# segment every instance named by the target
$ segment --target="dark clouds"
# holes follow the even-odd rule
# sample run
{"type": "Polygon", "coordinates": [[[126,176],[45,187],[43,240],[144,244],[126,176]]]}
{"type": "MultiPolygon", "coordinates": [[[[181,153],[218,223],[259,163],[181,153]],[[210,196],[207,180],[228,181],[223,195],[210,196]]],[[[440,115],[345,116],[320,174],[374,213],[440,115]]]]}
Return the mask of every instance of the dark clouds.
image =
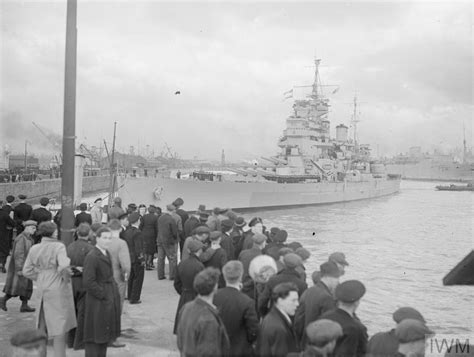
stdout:
{"type": "MultiPolygon", "coordinates": [[[[213,2],[200,3],[124,2],[80,2],[78,12],[77,139],[96,146],[105,139],[110,140],[114,121],[118,122],[118,148],[150,144],[158,153],[166,141],[184,157],[198,156],[218,159],[223,147],[229,159],[273,154],[278,150],[276,143],[291,108],[290,101],[282,102],[282,93],[294,85],[309,84],[312,80],[311,66],[315,53],[323,58],[322,77],[325,83],[338,84],[342,88],[332,99],[333,126],[350,120],[352,94],[356,89],[362,103],[361,138],[374,144],[382,142],[386,153],[400,152],[418,143],[412,133],[424,129],[423,145],[435,146],[442,140],[453,146],[458,144],[459,128],[472,116],[472,52],[469,5],[462,3],[323,3],[255,3],[233,4],[213,2]]],[[[1,142],[9,140],[3,127],[13,112],[26,123],[33,120],[60,134],[62,127],[65,9],[64,3],[12,3],[2,3],[2,62],[1,67],[2,113],[1,142]]]]}

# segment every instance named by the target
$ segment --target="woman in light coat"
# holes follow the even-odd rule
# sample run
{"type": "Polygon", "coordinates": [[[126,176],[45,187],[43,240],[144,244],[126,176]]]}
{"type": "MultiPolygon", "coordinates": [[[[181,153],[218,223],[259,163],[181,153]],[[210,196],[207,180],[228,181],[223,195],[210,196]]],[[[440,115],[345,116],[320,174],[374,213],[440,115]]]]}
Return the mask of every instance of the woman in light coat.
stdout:
{"type": "Polygon", "coordinates": [[[37,288],[40,299],[40,305],[37,311],[37,327],[46,331],[48,338],[53,339],[54,351],[54,357],[66,357],[66,335],[69,330],[76,327],[76,321],[72,287],[70,279],[71,271],[69,267],[71,261],[67,256],[65,244],[57,240],[57,229],[56,224],[49,222],[42,222],[38,228],[43,237],[41,243],[34,245],[30,250],[23,269],[23,275],[28,278],[36,281],[37,288]]]}

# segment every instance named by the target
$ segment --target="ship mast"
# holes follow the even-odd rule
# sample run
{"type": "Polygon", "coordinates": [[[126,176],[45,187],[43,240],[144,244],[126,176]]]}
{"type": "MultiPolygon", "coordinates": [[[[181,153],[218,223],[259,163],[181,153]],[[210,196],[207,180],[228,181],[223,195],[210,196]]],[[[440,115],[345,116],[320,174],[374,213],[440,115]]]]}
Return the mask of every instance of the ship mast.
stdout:
{"type": "Polygon", "coordinates": [[[353,129],[353,138],[355,147],[355,152],[359,151],[358,150],[357,137],[357,123],[361,121],[357,119],[357,97],[355,94],[353,104],[354,104],[353,113],[352,117],[351,122],[353,129]]]}
{"type": "Polygon", "coordinates": [[[322,59],[315,59],[315,75],[314,82],[312,86],[312,98],[314,99],[318,99],[319,96],[318,87],[319,86],[321,85],[320,80],[319,71],[319,67],[321,60],[322,59]]]}
{"type": "Polygon", "coordinates": [[[465,125],[463,122],[463,164],[467,163],[466,162],[467,150],[466,138],[465,133],[465,125]]]}

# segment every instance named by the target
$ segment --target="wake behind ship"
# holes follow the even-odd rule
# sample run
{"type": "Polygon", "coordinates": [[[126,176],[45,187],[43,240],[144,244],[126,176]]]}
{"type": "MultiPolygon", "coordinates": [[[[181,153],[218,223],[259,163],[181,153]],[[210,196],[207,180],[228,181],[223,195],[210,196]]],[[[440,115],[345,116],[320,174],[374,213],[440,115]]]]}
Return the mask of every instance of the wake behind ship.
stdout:
{"type": "Polygon", "coordinates": [[[374,198],[399,192],[400,182],[400,175],[386,175],[384,165],[370,160],[370,146],[358,144],[355,132],[357,101],[354,97],[353,138],[348,138],[348,127],[342,124],[336,127],[336,138],[330,138],[329,100],[323,93],[319,73],[320,60],[316,58],[314,80],[310,94],[304,99],[295,99],[293,106],[293,113],[286,120],[286,128],[278,141],[280,152],[274,157],[262,158],[267,164],[254,163],[244,167],[235,168],[229,167],[222,171],[196,171],[180,177],[119,177],[119,186],[118,195],[126,202],[144,202],[163,207],[179,197],[183,197],[185,209],[194,210],[202,203],[210,207],[227,207],[230,203],[234,209],[249,209],[324,204],[374,198]]]}

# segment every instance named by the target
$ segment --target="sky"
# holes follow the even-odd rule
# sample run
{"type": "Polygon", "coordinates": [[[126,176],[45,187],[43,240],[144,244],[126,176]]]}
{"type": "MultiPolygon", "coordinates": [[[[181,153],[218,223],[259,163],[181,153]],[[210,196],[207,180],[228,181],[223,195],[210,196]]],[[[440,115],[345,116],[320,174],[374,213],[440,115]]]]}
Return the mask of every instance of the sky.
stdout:
{"type": "MultiPolygon", "coordinates": [[[[358,141],[371,144],[374,155],[392,155],[407,151],[412,146],[421,146],[424,151],[439,149],[447,151],[462,146],[464,125],[468,146],[472,145],[473,121],[473,6],[468,2],[341,2],[231,2],[91,1],[78,0],[77,96],[76,107],[76,143],[99,146],[105,141],[111,146],[114,122],[117,121],[117,149],[128,152],[133,145],[135,152],[160,154],[166,142],[182,158],[219,159],[224,149],[227,160],[246,160],[278,153],[277,141],[285,127],[285,119],[292,113],[292,99],[284,100],[283,93],[296,86],[312,84],[315,57],[321,59],[320,75],[323,84],[340,86],[336,94],[327,91],[331,106],[331,133],[335,137],[335,125],[350,123],[354,94],[359,100],[358,141]]],[[[0,9],[1,32],[0,45],[0,144],[13,152],[23,152],[26,139],[32,153],[51,152],[55,147],[32,125],[34,121],[53,141],[62,134],[66,13],[66,1],[2,1],[0,9]]]]}

